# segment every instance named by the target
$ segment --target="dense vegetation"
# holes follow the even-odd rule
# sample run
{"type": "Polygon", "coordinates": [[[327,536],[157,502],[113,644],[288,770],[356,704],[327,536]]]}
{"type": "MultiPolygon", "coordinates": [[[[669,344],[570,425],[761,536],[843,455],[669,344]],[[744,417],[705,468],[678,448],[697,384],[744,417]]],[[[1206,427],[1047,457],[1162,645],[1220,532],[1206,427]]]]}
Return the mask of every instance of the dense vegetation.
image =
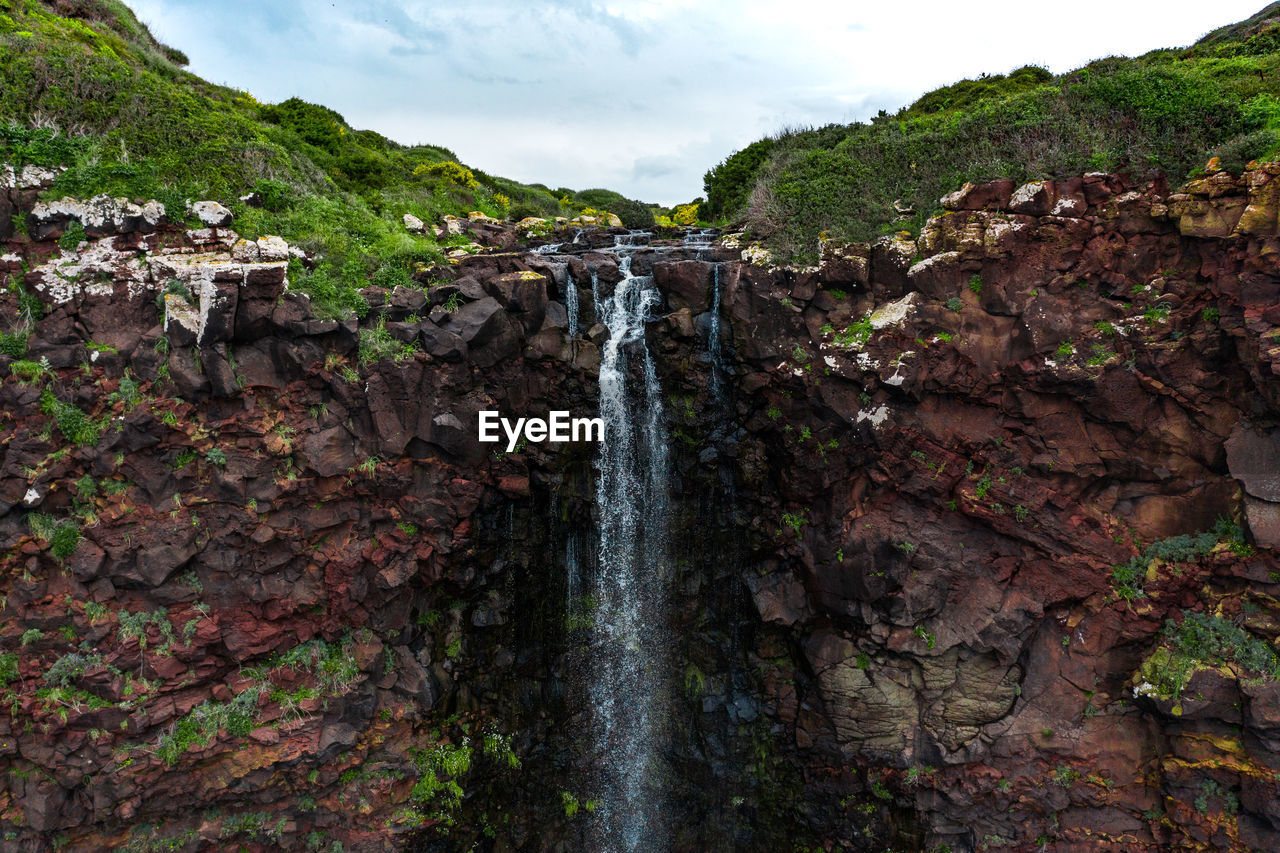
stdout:
{"type": "Polygon", "coordinates": [[[492,216],[575,216],[587,209],[608,209],[634,228],[654,224],[652,208],[607,190],[575,191],[523,184],[467,168],[449,149],[428,145],[403,146],[372,131],[354,129],[334,110],[293,98],[276,105],[261,104],[249,93],[214,85],[184,70],[186,56],[160,43],[120,0],[0,0],[0,162],[69,167],[48,195],[86,197],[100,193],[161,200],[169,211],[182,211],[186,200],[217,199],[234,210],[238,230],[248,236],[275,233],[317,254],[322,261],[309,277],[294,270],[294,285],[308,290],[331,310],[364,309],[356,289],[370,284],[408,284],[415,267],[440,260],[442,246],[434,238],[406,233],[401,218],[409,212],[428,222],[478,209],[492,216]],[[239,198],[256,191],[263,206],[248,206],[239,198]]]}
{"type": "Polygon", "coordinates": [[[938,198],[966,182],[1003,177],[1024,180],[1074,175],[1093,170],[1119,171],[1142,177],[1155,168],[1179,181],[1216,155],[1227,169],[1240,170],[1250,159],[1274,157],[1280,148],[1280,6],[1274,3],[1246,22],[1216,31],[1188,49],[1156,51],[1138,58],[1105,58],[1059,77],[1035,67],[960,82],[929,93],[893,115],[882,113],[868,122],[788,132],[758,142],[732,155],[705,174],[706,215],[734,219],[787,255],[812,256],[820,231],[846,240],[868,240],[894,229],[917,229],[937,208],[938,198]],[[895,214],[894,201],[915,211],[904,219],[895,214]]]}

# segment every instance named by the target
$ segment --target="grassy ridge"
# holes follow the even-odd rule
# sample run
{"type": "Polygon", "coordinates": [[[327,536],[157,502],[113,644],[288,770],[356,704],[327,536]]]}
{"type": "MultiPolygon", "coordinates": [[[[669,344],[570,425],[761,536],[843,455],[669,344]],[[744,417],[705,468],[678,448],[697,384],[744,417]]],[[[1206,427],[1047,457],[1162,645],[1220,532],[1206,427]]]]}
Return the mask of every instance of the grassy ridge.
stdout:
{"type": "Polygon", "coordinates": [[[410,212],[427,222],[477,209],[493,216],[575,216],[587,208],[607,208],[635,227],[653,224],[653,209],[607,190],[574,191],[512,181],[465,167],[449,149],[429,145],[403,146],[372,131],[353,129],[338,112],[294,98],[277,105],[260,104],[250,93],[212,84],[186,71],[186,56],[160,43],[123,3],[113,0],[0,0],[0,162],[69,167],[48,195],[87,197],[100,193],[161,200],[170,211],[182,211],[185,199],[218,199],[235,211],[238,230],[248,236],[275,233],[319,255],[321,264],[309,277],[296,270],[294,286],[308,290],[330,311],[364,310],[357,290],[369,284],[411,284],[414,269],[440,261],[445,244],[405,232],[401,217],[410,212]],[[266,200],[265,207],[249,207],[238,200],[253,190],[266,200]]]}
{"type": "Polygon", "coordinates": [[[1215,155],[1236,171],[1251,159],[1275,157],[1280,148],[1280,6],[1274,3],[1248,21],[1216,31],[1189,49],[1156,51],[1138,58],[1106,58],[1058,77],[1036,67],[958,83],[929,93],[893,115],[882,113],[869,122],[828,126],[764,139],[727,158],[705,175],[708,215],[738,220],[785,254],[798,258],[812,258],[820,231],[845,240],[868,240],[895,228],[917,228],[936,210],[939,197],[963,183],[1002,177],[1027,180],[1071,175],[1093,170],[1126,172],[1140,177],[1155,169],[1180,180],[1215,155]],[[913,218],[895,222],[894,201],[915,209],[913,218]]]}

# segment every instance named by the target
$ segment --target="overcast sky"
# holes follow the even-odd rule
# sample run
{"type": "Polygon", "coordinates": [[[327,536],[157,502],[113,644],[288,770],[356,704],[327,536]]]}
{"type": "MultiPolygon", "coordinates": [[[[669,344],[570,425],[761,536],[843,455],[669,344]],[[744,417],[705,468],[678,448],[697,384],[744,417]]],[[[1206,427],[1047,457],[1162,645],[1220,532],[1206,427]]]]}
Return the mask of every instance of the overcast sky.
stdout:
{"type": "Polygon", "coordinates": [[[581,189],[603,185],[644,201],[674,204],[702,194],[702,174],[730,153],[779,128],[854,121],[907,104],[931,88],[985,72],[1000,73],[1032,62],[1062,72],[1098,57],[1188,44],[1210,29],[1251,16],[1267,0],[1217,0],[1212,4],[1159,0],[1077,0],[1052,4],[1025,0],[893,2],[846,0],[463,0],[127,0],[160,39],[188,53],[192,72],[274,103],[294,95],[338,110],[354,127],[372,129],[403,143],[425,142],[452,148],[466,164],[517,180],[581,189]]]}

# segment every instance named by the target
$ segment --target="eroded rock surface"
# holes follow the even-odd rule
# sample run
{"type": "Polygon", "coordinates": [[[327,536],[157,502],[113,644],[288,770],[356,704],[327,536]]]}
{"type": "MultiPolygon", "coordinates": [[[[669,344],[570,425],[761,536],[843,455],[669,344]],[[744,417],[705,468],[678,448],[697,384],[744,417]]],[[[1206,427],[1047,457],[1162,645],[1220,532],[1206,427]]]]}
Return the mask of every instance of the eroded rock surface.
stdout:
{"type": "MultiPolygon", "coordinates": [[[[668,792],[674,849],[1272,850],[1280,836],[1280,689],[1266,670],[1280,628],[1275,432],[1280,329],[1272,171],[1217,174],[1174,193],[1109,175],[964,187],[917,237],[824,246],[807,270],[749,265],[738,244],[695,249],[658,242],[633,257],[633,269],[651,272],[666,300],[650,329],[675,452],[672,737],[655,782],[668,792]],[[712,385],[711,329],[720,328],[723,386],[712,385]],[[712,326],[713,287],[720,286],[719,325],[712,326]]],[[[103,215],[104,232],[71,251],[49,233],[13,240],[3,249],[43,305],[20,354],[0,355],[5,434],[0,471],[6,701],[0,709],[3,826],[20,849],[289,848],[340,842],[345,849],[580,849],[590,812],[585,666],[591,605],[569,579],[594,570],[593,446],[532,444],[506,454],[476,441],[477,411],[541,414],[556,408],[592,415],[604,329],[595,322],[591,283],[607,294],[621,276],[605,247],[631,237],[577,225],[538,235],[543,254],[508,251],[534,231],[482,219],[446,221],[447,234],[469,234],[489,251],[461,251],[422,290],[368,291],[369,316],[316,318],[307,298],[286,288],[288,246],[277,239],[248,242],[220,220],[197,231],[103,215]],[[444,759],[471,750],[457,801],[423,781],[452,779],[444,759]],[[404,348],[376,360],[360,341],[378,326],[404,348]],[[579,336],[569,337],[568,288],[576,288],[579,336]]],[[[5,318],[19,317],[19,293],[6,293],[5,318]]]]}

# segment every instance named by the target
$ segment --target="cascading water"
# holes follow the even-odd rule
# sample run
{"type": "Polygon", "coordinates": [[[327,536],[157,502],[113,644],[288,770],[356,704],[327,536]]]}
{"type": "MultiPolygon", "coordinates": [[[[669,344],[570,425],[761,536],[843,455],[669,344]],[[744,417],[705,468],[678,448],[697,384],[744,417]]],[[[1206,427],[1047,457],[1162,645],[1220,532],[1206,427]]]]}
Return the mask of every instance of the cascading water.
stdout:
{"type": "Polygon", "coordinates": [[[604,318],[599,293],[599,287],[598,272],[594,266],[590,268],[593,309],[595,313],[597,322],[604,322],[604,318]]]}
{"type": "Polygon", "coordinates": [[[720,264],[716,262],[713,266],[713,297],[708,337],[708,349],[712,366],[710,377],[712,391],[717,401],[722,403],[724,398],[724,376],[726,368],[723,358],[720,328],[720,309],[721,297],[720,264]]]}
{"type": "MultiPolygon", "coordinates": [[[[651,278],[631,276],[629,256],[619,253],[622,278],[611,296],[597,303],[597,313],[610,332],[602,353],[599,379],[600,415],[606,426],[598,464],[599,558],[595,592],[599,606],[592,644],[590,696],[593,705],[597,808],[594,826],[595,846],[601,851],[663,850],[663,793],[660,748],[665,739],[668,677],[665,592],[670,571],[667,542],[669,455],[660,389],[653,358],[646,344],[643,324],[660,299],[651,278]]],[[[597,277],[593,271],[593,291],[598,293],[597,277]]]]}
{"type": "Polygon", "coordinates": [[[568,332],[571,339],[577,337],[579,326],[579,297],[576,284],[570,271],[566,266],[565,274],[566,278],[565,298],[568,317],[568,332]]]}

